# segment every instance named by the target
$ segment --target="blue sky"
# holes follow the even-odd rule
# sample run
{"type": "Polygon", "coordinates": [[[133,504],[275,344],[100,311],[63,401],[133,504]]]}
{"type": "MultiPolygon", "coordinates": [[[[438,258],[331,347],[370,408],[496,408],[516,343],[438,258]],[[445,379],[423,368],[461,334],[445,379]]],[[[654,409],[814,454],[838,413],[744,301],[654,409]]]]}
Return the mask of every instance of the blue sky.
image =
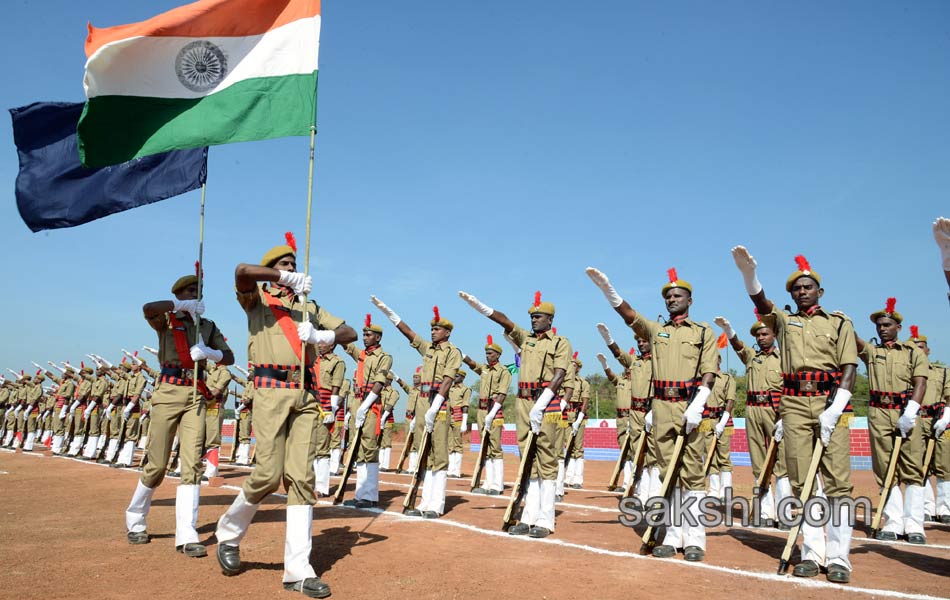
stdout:
{"type": "MultiPolygon", "coordinates": [[[[623,347],[634,340],[583,272],[591,264],[607,272],[630,303],[652,316],[664,312],[659,290],[671,265],[695,287],[693,318],[708,320],[723,313],[745,333],[753,312],[728,249],[745,243],[759,260],[763,286],[781,305],[789,301],[783,283],[802,252],[824,279],[825,306],[852,314],[861,336],[875,335],[867,315],[896,295],[899,312],[932,338],[933,358],[950,358],[946,288],[929,225],[939,214],[950,215],[950,110],[950,5],[944,2],[639,2],[397,3],[377,1],[323,3],[312,259],[315,295],[325,307],[358,327],[374,292],[422,332],[435,304],[457,325],[452,338],[465,352],[478,356],[486,334],[501,331],[457,299],[456,290],[465,289],[524,324],[535,289],[559,308],[555,323],[585,358],[585,374],[599,371],[594,355],[604,348],[593,324],[606,321],[623,347]]],[[[17,164],[9,119],[1,119],[0,252],[6,263],[0,367],[27,368],[30,360],[79,359],[93,351],[118,360],[120,348],[154,344],[155,336],[140,315],[143,302],[168,297],[171,282],[191,269],[197,253],[199,192],[73,228],[32,235],[17,214],[13,193],[17,164]]],[[[243,362],[246,357],[246,320],[233,295],[233,266],[256,261],[290,229],[303,241],[308,155],[306,137],[214,147],[210,153],[205,252],[207,307],[243,362]]],[[[85,2],[9,2],[7,34],[0,41],[8,83],[0,91],[4,108],[45,100],[82,100],[85,22],[103,26],[139,21],[180,2],[85,2]]],[[[419,358],[388,324],[384,342],[402,376],[411,374],[419,358]]]]}

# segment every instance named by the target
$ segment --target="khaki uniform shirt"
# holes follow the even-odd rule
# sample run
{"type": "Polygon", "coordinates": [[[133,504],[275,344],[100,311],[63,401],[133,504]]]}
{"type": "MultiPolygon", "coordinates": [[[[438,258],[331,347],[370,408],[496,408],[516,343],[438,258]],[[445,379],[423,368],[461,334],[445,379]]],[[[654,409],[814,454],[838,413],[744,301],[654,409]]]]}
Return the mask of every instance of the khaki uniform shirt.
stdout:
{"type": "Polygon", "coordinates": [[[769,353],[761,350],[755,351],[752,346],[744,345],[738,355],[740,359],[746,366],[747,388],[749,392],[759,392],[776,391],[781,392],[783,384],[781,361],[779,354],[774,346],[769,353]]]}
{"type": "Polygon", "coordinates": [[[437,390],[446,376],[454,379],[462,365],[462,352],[449,341],[445,341],[440,344],[436,345],[424,340],[417,334],[410,344],[423,358],[423,363],[420,375],[423,385],[430,385],[437,390]]]}
{"type": "Polygon", "coordinates": [[[847,319],[825,312],[820,306],[811,316],[801,311],[790,314],[780,309],[773,302],[773,311],[764,317],[766,324],[774,323],[776,336],[779,341],[782,369],[783,373],[796,373],[802,371],[840,371],[843,365],[857,365],[858,359],[855,335],[852,323],[847,319]]]}
{"type": "Polygon", "coordinates": [[[727,406],[728,401],[736,401],[736,383],[735,379],[730,373],[718,372],[716,375],[716,379],[711,393],[707,400],[704,412],[704,416],[708,418],[719,418],[727,406]]]}
{"type": "Polygon", "coordinates": [[[128,390],[128,378],[123,375],[114,382],[109,392],[109,396],[110,400],[115,399],[124,399],[128,390]]]}
{"type": "Polygon", "coordinates": [[[93,381],[90,376],[84,377],[82,381],[79,385],[74,397],[79,400],[84,401],[88,398],[93,388],[93,381]]]}
{"type": "Polygon", "coordinates": [[[141,369],[132,375],[131,378],[128,391],[128,395],[132,401],[139,400],[141,397],[142,393],[145,389],[147,382],[144,371],[144,369],[141,369]]]}
{"type": "Polygon", "coordinates": [[[512,378],[509,369],[497,361],[493,366],[486,363],[476,363],[473,371],[481,376],[479,387],[479,408],[482,410],[490,410],[493,404],[493,397],[499,394],[506,396],[510,387],[512,378]]]}
{"type": "Polygon", "coordinates": [[[4,407],[9,402],[10,394],[10,389],[5,386],[0,389],[0,407],[4,407]]]}
{"type": "Polygon", "coordinates": [[[449,409],[463,408],[468,408],[470,403],[472,391],[469,387],[463,384],[454,384],[449,388],[448,405],[449,409]]]}
{"type": "MultiPolygon", "coordinates": [[[[102,400],[111,387],[110,380],[105,376],[98,376],[91,385],[87,393],[93,400],[102,400]]],[[[84,379],[84,384],[90,380],[84,379]]],[[[82,391],[82,384],[80,384],[80,389],[82,391]]],[[[80,396],[83,393],[80,391],[80,396]]]]}
{"type": "Polygon", "coordinates": [[[345,379],[346,371],[346,365],[339,356],[332,352],[321,355],[318,359],[318,387],[324,389],[332,391],[333,388],[341,388],[345,379]]]}
{"type": "Polygon", "coordinates": [[[208,388],[213,391],[218,389],[219,395],[226,394],[229,385],[233,377],[227,367],[223,365],[217,365],[208,373],[207,382],[208,388]]]}
{"type": "Polygon", "coordinates": [[[401,380],[400,380],[399,385],[408,393],[407,408],[407,418],[412,419],[417,411],[416,404],[420,395],[419,387],[415,386],[410,386],[401,380]]]}
{"type": "MultiPolygon", "coordinates": [[[[174,329],[169,318],[169,313],[164,313],[148,321],[158,333],[158,359],[161,365],[167,365],[173,368],[183,368],[175,344],[174,329]]],[[[223,335],[214,322],[208,319],[201,318],[201,336],[207,346],[220,351],[230,351],[223,335]]],[[[196,339],[194,323],[190,316],[185,313],[175,314],[184,329],[189,348],[194,344],[196,339]]],[[[206,369],[206,361],[199,361],[199,368],[206,369]]]]}
{"type": "MultiPolygon", "coordinates": [[[[709,325],[703,322],[696,322],[688,318],[682,320],[678,325],[672,320],[661,323],[648,319],[638,312],[631,326],[637,336],[650,340],[652,344],[652,368],[654,381],[666,381],[681,382],[690,381],[700,377],[706,373],[714,373],[718,371],[717,362],[716,336],[709,325]]],[[[634,396],[639,392],[634,388],[634,396]]]]}
{"type": "Polygon", "coordinates": [[[556,369],[563,369],[566,373],[563,386],[571,387],[567,383],[571,378],[573,364],[571,359],[573,351],[570,343],[567,338],[555,335],[550,331],[537,335],[516,325],[508,336],[521,348],[521,364],[519,374],[519,386],[523,384],[548,383],[552,380],[556,369]]]}
{"type": "Polygon", "coordinates": [[[71,401],[76,388],[76,382],[72,379],[67,379],[61,384],[56,393],[57,396],[63,398],[68,401],[71,401]]]}
{"type": "MultiPolygon", "coordinates": [[[[268,303],[263,285],[246,292],[237,292],[237,300],[247,314],[248,322],[248,361],[253,364],[299,365],[300,361],[268,303]]],[[[296,296],[279,286],[269,286],[269,292],[278,299],[293,321],[295,329],[297,324],[303,322],[303,304],[296,296]]],[[[309,322],[316,328],[322,330],[334,330],[345,322],[310,300],[308,314],[309,322]]],[[[308,345],[307,354],[313,357],[317,355],[316,347],[308,345]]]]}
{"type": "Polygon", "coordinates": [[[930,363],[929,368],[930,372],[928,376],[928,382],[925,394],[921,406],[931,406],[940,404],[950,400],[950,369],[930,363]]]}
{"type": "Polygon", "coordinates": [[[376,383],[381,383],[384,387],[388,380],[386,376],[392,367],[392,357],[379,346],[369,350],[360,350],[352,343],[346,346],[345,350],[357,363],[357,369],[353,377],[358,379],[360,375],[359,362],[363,359],[362,380],[357,382],[364,388],[356,390],[357,397],[362,398],[367,388],[372,386],[376,383]]]}
{"type": "Polygon", "coordinates": [[[383,411],[388,411],[392,416],[394,413],[395,406],[399,399],[399,393],[391,386],[386,386],[381,390],[380,399],[383,411]]]}
{"type": "Polygon", "coordinates": [[[891,393],[912,392],[913,388],[913,377],[928,377],[930,372],[930,364],[926,354],[911,342],[896,342],[890,346],[883,344],[872,345],[869,342],[859,354],[860,359],[867,365],[870,390],[876,392],[887,392],[891,393]]]}

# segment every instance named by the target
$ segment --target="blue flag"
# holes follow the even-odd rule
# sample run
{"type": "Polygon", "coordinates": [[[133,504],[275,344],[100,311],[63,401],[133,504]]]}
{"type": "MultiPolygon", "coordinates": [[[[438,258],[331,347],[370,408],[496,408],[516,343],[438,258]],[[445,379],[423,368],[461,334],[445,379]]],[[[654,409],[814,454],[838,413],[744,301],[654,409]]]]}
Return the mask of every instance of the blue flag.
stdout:
{"type": "Polygon", "coordinates": [[[10,109],[13,121],[14,140],[18,150],[19,170],[15,186],[15,194],[20,215],[32,232],[76,226],[116,213],[166,199],[199,188],[207,179],[207,147],[175,151],[135,159],[125,163],[103,168],[85,168],[80,162],[76,129],[84,104],[39,102],[24,107],[10,109]]]}

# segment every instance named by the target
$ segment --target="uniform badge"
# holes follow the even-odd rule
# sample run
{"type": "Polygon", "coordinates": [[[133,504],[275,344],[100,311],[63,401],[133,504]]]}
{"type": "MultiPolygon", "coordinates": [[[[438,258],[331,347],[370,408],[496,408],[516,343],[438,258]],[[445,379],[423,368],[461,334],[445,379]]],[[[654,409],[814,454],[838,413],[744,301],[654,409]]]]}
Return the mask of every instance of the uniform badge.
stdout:
{"type": "Polygon", "coordinates": [[[669,333],[661,332],[657,334],[657,337],[664,338],[670,338],[670,334],[669,333]]]}

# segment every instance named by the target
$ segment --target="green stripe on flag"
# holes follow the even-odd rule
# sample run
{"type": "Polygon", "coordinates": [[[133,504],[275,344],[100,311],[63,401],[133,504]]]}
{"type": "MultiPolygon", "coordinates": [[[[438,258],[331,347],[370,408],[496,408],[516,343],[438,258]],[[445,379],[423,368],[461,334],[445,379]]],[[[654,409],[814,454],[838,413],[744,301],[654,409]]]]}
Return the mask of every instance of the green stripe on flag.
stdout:
{"type": "Polygon", "coordinates": [[[97,167],[114,165],[139,157],[173,150],[289,136],[309,135],[315,112],[317,72],[310,74],[247,79],[206,97],[190,99],[120,96],[104,96],[92,98],[87,102],[78,126],[80,159],[86,167],[97,167]]]}

